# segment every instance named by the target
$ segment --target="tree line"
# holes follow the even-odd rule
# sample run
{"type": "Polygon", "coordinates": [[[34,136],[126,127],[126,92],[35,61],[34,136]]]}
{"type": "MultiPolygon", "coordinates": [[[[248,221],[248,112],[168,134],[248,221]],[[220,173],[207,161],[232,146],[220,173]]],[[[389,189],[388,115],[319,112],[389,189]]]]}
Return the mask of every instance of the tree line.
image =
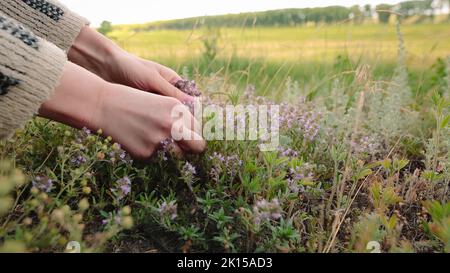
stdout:
{"type": "MultiPolygon", "coordinates": [[[[368,5],[362,6],[356,5],[351,7],[335,6],[311,8],[273,10],[262,12],[258,12],[212,16],[197,17],[182,19],[149,23],[136,28],[136,30],[171,29],[190,29],[203,26],[213,27],[242,27],[265,26],[295,26],[309,24],[345,22],[361,23],[368,19],[377,18],[379,23],[388,23],[393,14],[401,13],[404,17],[421,16],[431,17],[450,6],[450,0],[413,0],[411,1],[403,1],[396,5],[382,4],[375,6],[368,5]]],[[[111,23],[107,22],[103,22],[99,30],[107,32],[111,27],[111,23]]]]}

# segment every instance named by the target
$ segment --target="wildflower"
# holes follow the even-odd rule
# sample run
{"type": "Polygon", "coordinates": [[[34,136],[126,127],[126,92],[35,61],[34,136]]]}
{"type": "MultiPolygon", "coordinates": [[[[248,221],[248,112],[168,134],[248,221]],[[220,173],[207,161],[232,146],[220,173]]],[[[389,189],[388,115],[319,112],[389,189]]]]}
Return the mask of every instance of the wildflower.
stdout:
{"type": "Polygon", "coordinates": [[[128,178],[130,177],[124,177],[116,182],[116,188],[111,190],[115,193],[116,193],[119,199],[123,199],[126,196],[131,192],[131,180],[128,178]]]}
{"type": "Polygon", "coordinates": [[[210,159],[213,165],[211,169],[210,174],[216,181],[218,181],[220,176],[221,175],[226,173],[232,179],[238,174],[239,170],[243,164],[243,161],[236,155],[229,156],[225,156],[219,153],[215,152],[214,152],[212,156],[210,156],[210,159]]]}
{"type": "Polygon", "coordinates": [[[192,96],[197,97],[201,96],[201,93],[197,88],[195,81],[185,80],[187,79],[182,79],[175,83],[174,86],[180,90],[188,95],[192,96]]]}
{"type": "Polygon", "coordinates": [[[112,151],[108,152],[109,160],[112,163],[118,162],[127,163],[132,163],[132,161],[133,160],[129,159],[128,155],[122,148],[120,144],[116,143],[115,142],[112,146],[112,151]]]}
{"type": "Polygon", "coordinates": [[[102,220],[102,225],[103,225],[107,226],[112,224],[120,226],[125,229],[129,229],[132,228],[133,224],[133,218],[127,214],[123,210],[118,211],[114,213],[109,213],[109,214],[108,218],[102,220]]]}
{"type": "Polygon", "coordinates": [[[82,131],[88,136],[92,134],[91,130],[85,127],[84,128],[83,126],[82,131]]]}
{"type": "Polygon", "coordinates": [[[193,192],[192,183],[194,182],[194,178],[196,174],[196,170],[194,166],[188,162],[186,162],[181,171],[182,178],[183,178],[185,182],[188,186],[191,191],[192,192],[193,192]]]}
{"type": "Polygon", "coordinates": [[[282,216],[282,210],[280,205],[278,199],[275,198],[270,202],[264,199],[256,202],[256,203],[253,208],[253,213],[254,221],[256,225],[260,225],[262,222],[270,220],[277,220],[281,218],[282,216]]]}
{"type": "Polygon", "coordinates": [[[87,162],[87,161],[86,157],[85,157],[81,155],[76,155],[72,158],[71,159],[71,163],[75,165],[75,166],[79,166],[87,162]]]}
{"type": "Polygon", "coordinates": [[[50,192],[53,186],[53,180],[39,176],[35,176],[37,177],[32,181],[32,186],[44,192],[50,192]]]}
{"type": "Polygon", "coordinates": [[[160,204],[159,208],[157,210],[161,217],[168,217],[172,220],[175,220],[177,217],[177,206],[176,201],[172,201],[167,203],[165,200],[164,202],[160,204]]]}
{"type": "Polygon", "coordinates": [[[175,142],[174,141],[172,138],[168,138],[160,142],[160,147],[158,151],[158,155],[163,161],[167,161],[168,159],[168,153],[169,155],[171,145],[175,142]]]}
{"type": "Polygon", "coordinates": [[[303,186],[299,183],[299,182],[307,180],[313,180],[314,175],[313,171],[313,167],[310,163],[305,163],[300,166],[296,166],[295,168],[290,168],[288,172],[288,180],[287,178],[288,186],[289,188],[292,193],[297,193],[304,190],[303,186]]]}
{"type": "Polygon", "coordinates": [[[76,134],[75,143],[81,144],[86,139],[92,135],[92,131],[85,127],[83,127],[82,130],[81,130],[76,134]]]}
{"type": "Polygon", "coordinates": [[[354,153],[359,154],[375,155],[376,154],[380,151],[380,145],[376,140],[374,137],[365,136],[361,136],[361,137],[354,138],[356,139],[350,141],[350,145],[354,153]]]}
{"type": "Polygon", "coordinates": [[[284,148],[280,147],[279,150],[280,155],[284,157],[293,158],[300,156],[298,155],[300,154],[296,151],[290,148],[284,148]]]}
{"type": "Polygon", "coordinates": [[[322,113],[311,110],[305,109],[305,107],[295,107],[291,105],[285,103],[281,105],[282,113],[280,119],[280,125],[288,129],[296,129],[300,132],[304,139],[310,141],[314,141],[318,134],[320,129],[320,121],[322,117],[322,113]]]}

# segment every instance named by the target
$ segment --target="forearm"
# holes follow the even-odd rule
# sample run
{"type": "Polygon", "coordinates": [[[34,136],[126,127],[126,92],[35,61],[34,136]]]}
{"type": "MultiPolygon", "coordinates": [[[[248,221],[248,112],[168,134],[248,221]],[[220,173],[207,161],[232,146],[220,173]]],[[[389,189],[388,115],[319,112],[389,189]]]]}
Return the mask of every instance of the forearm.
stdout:
{"type": "Polygon", "coordinates": [[[64,68],[64,72],[59,84],[55,90],[53,96],[43,104],[39,110],[39,115],[46,118],[63,123],[76,128],[86,127],[94,130],[99,129],[99,125],[95,118],[98,110],[102,108],[102,94],[107,84],[101,79],[95,75],[72,63],[68,62],[64,68]]]}
{"type": "Polygon", "coordinates": [[[68,56],[69,60],[81,66],[98,75],[104,79],[109,81],[113,81],[110,76],[109,72],[106,68],[112,65],[114,58],[121,52],[120,48],[107,38],[93,29],[87,26],[85,26],[80,32],[72,46],[68,52],[68,56]]]}
{"type": "Polygon", "coordinates": [[[173,97],[185,102],[193,99],[172,85],[181,79],[179,75],[171,69],[150,61],[144,60],[124,51],[113,42],[95,30],[85,26],[80,32],[68,53],[69,60],[89,70],[109,82],[128,86],[139,90],[151,92],[173,97]]]}

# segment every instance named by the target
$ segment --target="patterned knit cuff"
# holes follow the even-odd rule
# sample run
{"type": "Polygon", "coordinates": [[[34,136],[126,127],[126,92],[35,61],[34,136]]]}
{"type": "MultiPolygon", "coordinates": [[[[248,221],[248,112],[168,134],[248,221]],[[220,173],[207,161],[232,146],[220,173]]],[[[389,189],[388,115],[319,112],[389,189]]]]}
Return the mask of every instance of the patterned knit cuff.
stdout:
{"type": "Polygon", "coordinates": [[[31,32],[22,27],[15,21],[6,17],[0,13],[0,139],[6,138],[12,135],[16,129],[20,128],[37,113],[42,103],[50,97],[57,86],[63,73],[64,67],[67,61],[66,55],[61,49],[50,43],[37,37],[31,32]]]}
{"type": "Polygon", "coordinates": [[[0,11],[12,18],[16,20],[42,38],[48,40],[67,52],[70,48],[83,27],[90,23],[84,18],[72,12],[62,4],[55,0],[1,0],[0,11]]]}

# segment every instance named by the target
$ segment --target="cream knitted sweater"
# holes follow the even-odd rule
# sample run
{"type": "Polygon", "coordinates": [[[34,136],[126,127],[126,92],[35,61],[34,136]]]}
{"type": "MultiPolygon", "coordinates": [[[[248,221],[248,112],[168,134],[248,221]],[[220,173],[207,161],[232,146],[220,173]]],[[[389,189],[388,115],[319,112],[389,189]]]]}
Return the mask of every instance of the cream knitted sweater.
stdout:
{"type": "Polygon", "coordinates": [[[64,66],[67,61],[66,53],[69,49],[82,28],[88,23],[85,19],[73,13],[55,0],[1,0],[0,5],[0,140],[9,137],[16,129],[21,127],[37,113],[41,104],[50,97],[53,91],[57,86],[62,75],[64,66]]]}

